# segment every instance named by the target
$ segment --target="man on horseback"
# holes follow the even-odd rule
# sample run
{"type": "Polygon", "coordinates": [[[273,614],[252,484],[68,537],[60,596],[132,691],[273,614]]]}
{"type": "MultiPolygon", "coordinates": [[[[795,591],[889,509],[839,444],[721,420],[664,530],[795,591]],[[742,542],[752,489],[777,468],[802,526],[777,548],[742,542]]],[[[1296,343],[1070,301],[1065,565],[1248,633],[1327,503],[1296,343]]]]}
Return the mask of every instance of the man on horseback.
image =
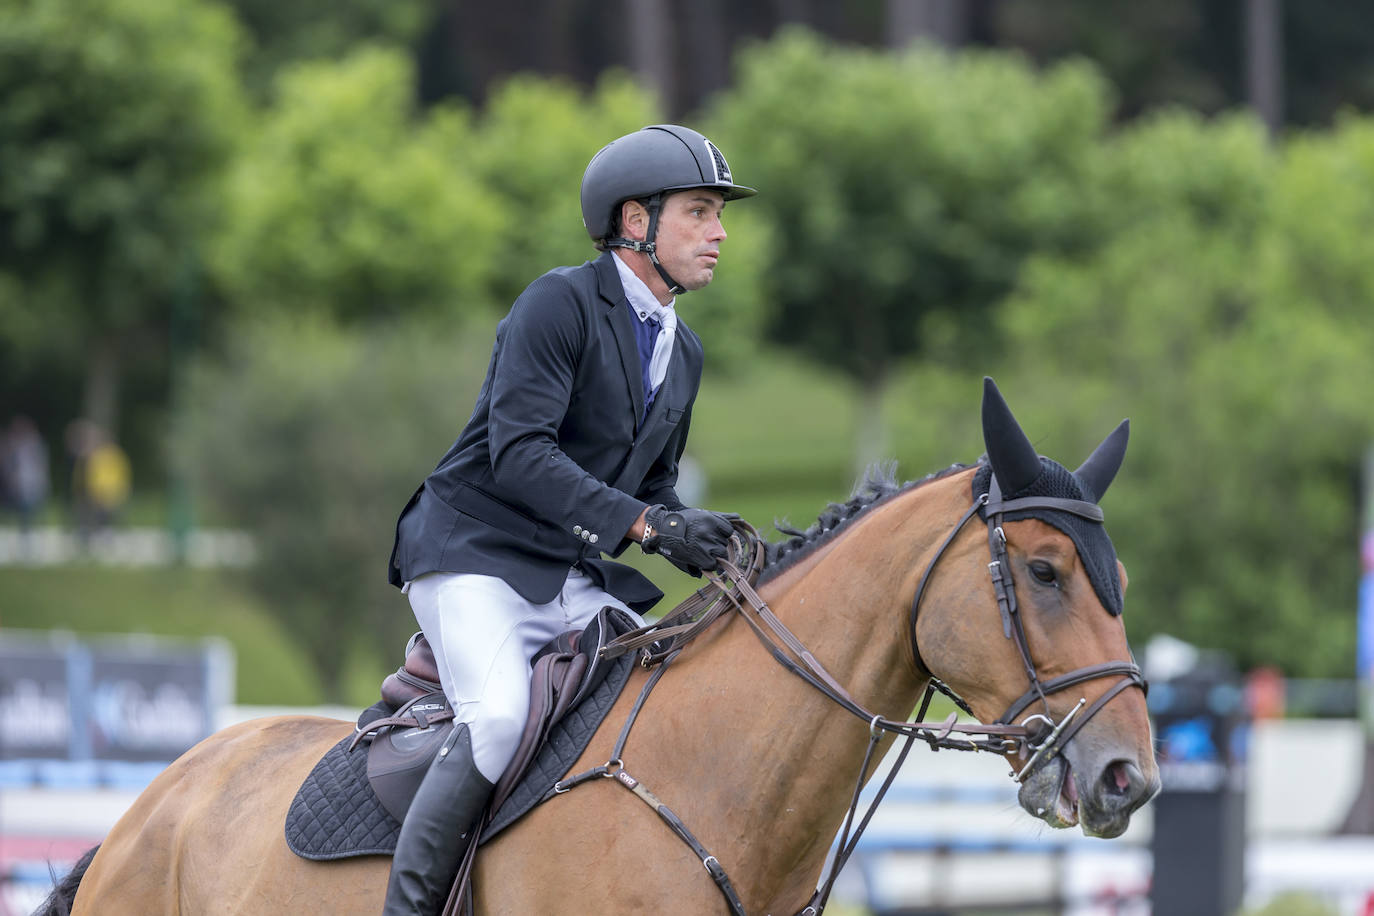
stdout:
{"type": "Polygon", "coordinates": [[[584,225],[601,256],[578,267],[559,267],[531,283],[499,325],[488,371],[467,427],[406,505],[398,522],[388,578],[405,592],[434,653],[457,725],[426,774],[404,821],[392,865],[385,914],[431,913],[441,907],[457,869],[463,833],[471,829],[518,744],[528,710],[530,658],[564,630],[583,628],[605,604],[633,613],[649,609],[663,594],[635,569],[599,558],[603,549],[617,556],[634,541],[693,575],[715,568],[733,530],[727,516],[682,505],[674,488],[703,364],[701,341],[675,314],[675,295],[710,283],[725,235],[720,217],[726,201],[757,193],[734,182],[722,153],[696,130],[659,124],[622,137],[600,150],[585,170],[580,194],[584,225]]]}

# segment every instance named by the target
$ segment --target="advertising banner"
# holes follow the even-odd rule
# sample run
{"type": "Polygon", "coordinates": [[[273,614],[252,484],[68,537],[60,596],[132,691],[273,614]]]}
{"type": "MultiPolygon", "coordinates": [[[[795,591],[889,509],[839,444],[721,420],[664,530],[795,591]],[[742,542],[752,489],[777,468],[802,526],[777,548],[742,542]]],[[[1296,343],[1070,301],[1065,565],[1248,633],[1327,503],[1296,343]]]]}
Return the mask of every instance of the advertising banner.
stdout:
{"type": "Polygon", "coordinates": [[[143,763],[168,763],[212,732],[218,709],[232,701],[232,653],[219,641],[192,643],[146,637],[111,638],[88,640],[0,631],[0,760],[121,761],[143,763]]]}
{"type": "Polygon", "coordinates": [[[50,642],[6,638],[0,641],[0,759],[64,759],[70,756],[73,737],[70,692],[73,660],[67,650],[50,642]]]}

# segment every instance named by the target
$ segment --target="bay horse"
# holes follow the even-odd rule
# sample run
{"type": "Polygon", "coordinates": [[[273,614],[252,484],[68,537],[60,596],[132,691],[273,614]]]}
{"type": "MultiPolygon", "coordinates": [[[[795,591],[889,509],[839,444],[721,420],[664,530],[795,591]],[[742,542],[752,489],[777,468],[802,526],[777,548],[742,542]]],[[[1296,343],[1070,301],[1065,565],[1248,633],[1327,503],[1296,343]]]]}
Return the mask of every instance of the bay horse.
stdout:
{"type": "MultiPolygon", "coordinates": [[[[593,779],[541,805],[480,849],[474,875],[476,911],[481,914],[818,913],[816,887],[829,851],[881,728],[904,721],[933,677],[968,703],[991,747],[1005,757],[1020,783],[1019,804],[1053,828],[1079,826],[1088,835],[1116,837],[1159,786],[1142,681],[1130,655],[1120,611],[1126,576],[1101,528],[1100,500],[1125,454],[1124,422],[1075,473],[1038,456],[993,384],[985,380],[983,410],[986,458],[904,486],[880,480],[789,543],[772,546],[756,594],[824,677],[802,677],[760,646],[756,631],[732,614],[707,627],[665,667],[637,672],[571,772],[614,762],[669,806],[731,882],[740,906],[727,905],[707,862],[615,779],[593,779]],[[841,684],[854,709],[816,687],[823,681],[841,684]],[[634,728],[620,744],[616,735],[633,715],[634,728]]],[[[317,760],[354,729],[352,722],[288,715],[247,721],[210,736],[167,767],[53,894],[52,909],[72,902],[75,915],[373,913],[381,910],[391,860],[376,855],[323,863],[299,858],[285,846],[283,823],[294,793],[317,760]]]]}

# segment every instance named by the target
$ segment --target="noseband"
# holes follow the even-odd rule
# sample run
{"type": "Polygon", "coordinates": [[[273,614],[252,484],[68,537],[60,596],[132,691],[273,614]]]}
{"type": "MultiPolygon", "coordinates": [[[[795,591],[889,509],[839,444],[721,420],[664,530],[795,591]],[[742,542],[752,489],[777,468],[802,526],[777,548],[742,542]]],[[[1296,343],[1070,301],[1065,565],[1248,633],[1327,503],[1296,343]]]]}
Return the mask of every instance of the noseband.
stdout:
{"type": "Polygon", "coordinates": [[[1042,497],[1028,497],[1003,501],[995,475],[990,482],[990,492],[979,496],[942,543],[920,581],[911,606],[909,628],[913,657],[920,670],[931,674],[932,683],[971,713],[966,703],[933,675],[920,653],[916,630],[921,599],[938,563],[964,526],[981,510],[987,523],[990,560],[988,569],[1003,622],[1004,636],[1015,641],[1030,687],[992,724],[1009,727],[1032,705],[1039,702],[1044,711],[1030,714],[1016,723],[1023,731],[1016,745],[1007,748],[1027,754],[1028,760],[1014,778],[1019,784],[1059,752],[1078,731],[1113,698],[1132,685],[1149,690],[1142,673],[1135,661],[1113,661],[1086,666],[1042,683],[1033,660],[1019,610],[1002,522],[1005,513],[1039,509],[1062,511],[1099,523],[1105,519],[1101,507],[1083,500],[1042,497]],[[1122,678],[1082,711],[1087,702],[1083,697],[1059,722],[1055,722],[1047,700],[1050,695],[1088,681],[1119,674],[1122,678]]]}

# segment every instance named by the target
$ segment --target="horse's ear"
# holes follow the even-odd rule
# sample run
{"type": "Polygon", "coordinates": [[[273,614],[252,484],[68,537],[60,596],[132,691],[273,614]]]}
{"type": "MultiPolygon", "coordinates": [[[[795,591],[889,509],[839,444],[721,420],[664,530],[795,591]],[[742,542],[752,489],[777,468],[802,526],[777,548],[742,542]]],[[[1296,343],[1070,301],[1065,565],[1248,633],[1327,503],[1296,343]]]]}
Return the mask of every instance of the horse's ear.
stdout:
{"type": "Polygon", "coordinates": [[[992,469],[1003,494],[1017,493],[1032,483],[1041,475],[1042,467],[1037,452],[1016,421],[1009,407],[991,378],[985,376],[982,406],[982,418],[984,441],[992,469]]]}
{"type": "Polygon", "coordinates": [[[1088,487],[1096,500],[1100,501],[1115,477],[1124,459],[1129,435],[1129,419],[1122,421],[1115,429],[1094,451],[1074,474],[1088,487]]]}

